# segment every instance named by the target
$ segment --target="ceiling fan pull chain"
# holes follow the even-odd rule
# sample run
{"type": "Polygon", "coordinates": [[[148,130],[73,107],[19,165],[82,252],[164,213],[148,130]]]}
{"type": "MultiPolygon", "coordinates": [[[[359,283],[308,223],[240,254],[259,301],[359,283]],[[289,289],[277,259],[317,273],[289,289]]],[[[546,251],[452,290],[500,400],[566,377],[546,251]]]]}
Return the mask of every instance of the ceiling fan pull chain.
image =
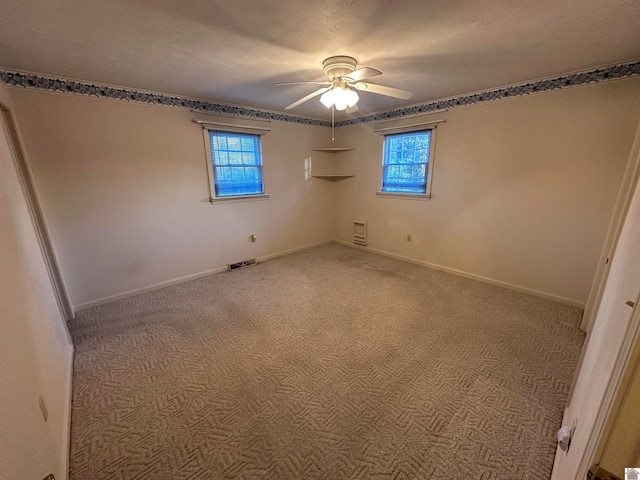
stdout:
{"type": "Polygon", "coordinates": [[[335,139],[335,134],[334,136],[335,127],[335,123],[334,118],[335,120],[335,105],[332,105],[332,143],[335,139]]]}

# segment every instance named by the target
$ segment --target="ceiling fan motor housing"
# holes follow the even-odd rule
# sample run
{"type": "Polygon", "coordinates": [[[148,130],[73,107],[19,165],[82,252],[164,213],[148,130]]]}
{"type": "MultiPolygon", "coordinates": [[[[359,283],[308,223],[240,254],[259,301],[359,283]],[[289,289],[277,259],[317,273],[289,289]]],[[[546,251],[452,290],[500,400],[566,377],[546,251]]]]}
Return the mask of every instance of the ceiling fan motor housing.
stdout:
{"type": "Polygon", "coordinates": [[[332,81],[335,78],[343,76],[354,71],[356,67],[357,63],[355,58],[348,56],[333,56],[323,60],[323,70],[332,81]]]}

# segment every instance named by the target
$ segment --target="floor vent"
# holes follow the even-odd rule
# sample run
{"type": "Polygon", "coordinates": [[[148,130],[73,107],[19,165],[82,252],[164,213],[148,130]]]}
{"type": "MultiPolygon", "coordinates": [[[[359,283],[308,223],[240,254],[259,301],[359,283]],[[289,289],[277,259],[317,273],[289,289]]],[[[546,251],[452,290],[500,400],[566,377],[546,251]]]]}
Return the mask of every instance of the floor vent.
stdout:
{"type": "Polygon", "coordinates": [[[228,265],[228,270],[231,271],[241,268],[247,267],[249,266],[256,265],[257,263],[256,259],[248,259],[250,260],[246,260],[228,265]]]}

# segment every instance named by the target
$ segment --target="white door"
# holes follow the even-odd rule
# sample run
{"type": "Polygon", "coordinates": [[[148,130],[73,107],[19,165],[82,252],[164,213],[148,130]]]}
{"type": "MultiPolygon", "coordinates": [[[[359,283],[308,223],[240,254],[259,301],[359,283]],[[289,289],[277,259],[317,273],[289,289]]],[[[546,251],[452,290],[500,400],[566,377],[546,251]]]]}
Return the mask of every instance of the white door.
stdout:
{"type": "Polygon", "coordinates": [[[634,315],[640,295],[640,184],[636,183],[635,188],[616,249],[601,303],[590,334],[576,382],[571,402],[565,413],[563,425],[576,426],[569,452],[557,451],[551,480],[584,480],[593,458],[597,442],[602,430],[611,401],[611,397],[625,359],[625,352],[629,351],[637,330],[640,315],[634,315]]]}

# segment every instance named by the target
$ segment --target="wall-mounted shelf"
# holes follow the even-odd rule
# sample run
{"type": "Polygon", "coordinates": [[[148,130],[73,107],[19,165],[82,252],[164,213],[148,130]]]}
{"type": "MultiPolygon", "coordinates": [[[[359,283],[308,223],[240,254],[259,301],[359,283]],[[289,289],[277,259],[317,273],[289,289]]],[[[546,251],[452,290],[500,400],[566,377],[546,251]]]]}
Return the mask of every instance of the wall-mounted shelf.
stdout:
{"type": "Polygon", "coordinates": [[[344,175],[334,174],[330,174],[328,175],[312,175],[312,177],[331,181],[333,182],[341,180],[348,178],[354,177],[356,175],[344,175]]]}
{"type": "Polygon", "coordinates": [[[323,148],[316,148],[310,150],[315,151],[334,153],[355,150],[355,147],[327,147],[323,148]]]}
{"type": "MultiPolygon", "coordinates": [[[[356,175],[343,173],[346,170],[343,168],[344,162],[340,155],[334,155],[343,152],[355,150],[357,149],[354,147],[320,147],[311,149],[313,151],[322,152],[326,155],[321,154],[317,155],[320,166],[319,171],[322,172],[334,172],[336,173],[318,174],[313,174],[310,176],[317,178],[334,182],[348,178],[354,177],[356,175]]],[[[314,168],[316,164],[314,161],[314,168]]]]}

